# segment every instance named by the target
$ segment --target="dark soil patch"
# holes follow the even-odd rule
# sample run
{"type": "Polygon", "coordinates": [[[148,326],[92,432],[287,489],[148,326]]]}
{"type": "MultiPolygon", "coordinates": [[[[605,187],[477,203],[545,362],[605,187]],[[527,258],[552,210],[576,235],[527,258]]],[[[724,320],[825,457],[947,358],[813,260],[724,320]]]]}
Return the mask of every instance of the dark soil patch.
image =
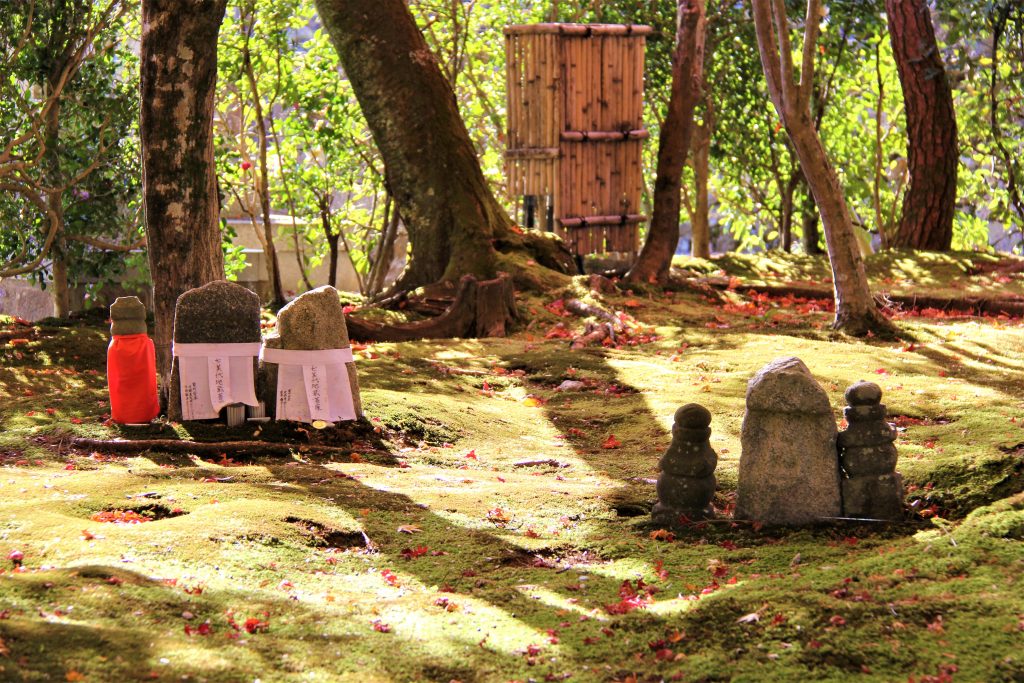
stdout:
{"type": "Polygon", "coordinates": [[[356,547],[368,549],[373,549],[374,545],[362,531],[349,531],[332,528],[311,520],[288,516],[285,521],[299,529],[306,540],[307,544],[313,547],[333,548],[342,549],[356,547]]]}

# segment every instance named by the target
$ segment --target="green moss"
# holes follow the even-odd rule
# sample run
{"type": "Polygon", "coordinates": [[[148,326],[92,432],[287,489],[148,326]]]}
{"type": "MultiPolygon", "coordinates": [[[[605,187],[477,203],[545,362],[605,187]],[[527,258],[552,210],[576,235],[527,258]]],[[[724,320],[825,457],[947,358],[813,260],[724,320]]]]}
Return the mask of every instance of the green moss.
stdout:
{"type": "MultiPolygon", "coordinates": [[[[355,430],[312,430],[281,424],[232,431],[210,424],[161,425],[135,430],[107,425],[103,368],[107,335],[103,325],[24,329],[28,344],[0,344],[0,560],[16,549],[24,553],[24,571],[7,562],[0,577],[0,637],[11,656],[0,658],[0,679],[65,680],[74,671],[93,681],[156,676],[156,680],[502,681],[570,677],[571,681],[654,680],[914,680],[952,675],[955,680],[1021,680],[1023,510],[1020,449],[1024,382],[1024,332],[1017,321],[920,319],[904,323],[918,339],[912,344],[828,339],[829,313],[762,307],[734,292],[729,309],[696,293],[601,294],[601,304],[631,317],[658,337],[641,344],[569,352],[565,338],[544,339],[557,323],[582,326],[543,307],[572,283],[564,279],[554,291],[520,298],[524,327],[509,339],[431,341],[372,345],[357,360],[368,423],[355,430]],[[801,356],[824,387],[840,420],[845,387],[859,379],[877,381],[899,432],[900,468],[907,484],[908,518],[893,524],[839,524],[804,530],[764,529],[722,521],[680,530],[673,541],[652,538],[649,517],[658,460],[668,443],[672,412],[681,404],[699,401],[712,411],[712,444],[719,453],[717,507],[734,503],[746,383],[759,367],[784,354],[801,356]],[[215,439],[254,438],[342,445],[364,459],[313,457],[298,448],[292,458],[125,455],[68,450],[70,436],[215,439]],[[610,614],[639,579],[656,589],[640,609],[610,614]],[[107,510],[134,510],[154,520],[134,525],[104,523],[92,517],[107,510]],[[584,382],[583,391],[555,391],[566,378],[584,382]],[[243,627],[248,618],[269,624],[250,633],[243,627]],[[622,445],[605,449],[611,434],[622,445]]],[[[929,255],[913,268],[939,269],[929,255]]]]}

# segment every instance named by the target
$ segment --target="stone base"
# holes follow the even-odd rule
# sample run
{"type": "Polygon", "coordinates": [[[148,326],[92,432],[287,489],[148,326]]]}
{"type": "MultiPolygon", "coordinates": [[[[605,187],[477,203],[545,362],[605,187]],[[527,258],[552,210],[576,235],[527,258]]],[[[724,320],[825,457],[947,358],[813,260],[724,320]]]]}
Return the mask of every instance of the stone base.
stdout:
{"type": "Polygon", "coordinates": [[[888,474],[854,478],[842,480],[842,492],[843,516],[847,517],[892,520],[897,520],[903,517],[902,499],[903,495],[902,478],[897,472],[888,474]]]}
{"type": "Polygon", "coordinates": [[[684,514],[686,519],[693,521],[700,521],[712,519],[715,517],[714,511],[711,505],[699,510],[672,508],[659,502],[654,505],[651,512],[652,520],[657,526],[678,528],[686,525],[680,520],[684,514]]]}

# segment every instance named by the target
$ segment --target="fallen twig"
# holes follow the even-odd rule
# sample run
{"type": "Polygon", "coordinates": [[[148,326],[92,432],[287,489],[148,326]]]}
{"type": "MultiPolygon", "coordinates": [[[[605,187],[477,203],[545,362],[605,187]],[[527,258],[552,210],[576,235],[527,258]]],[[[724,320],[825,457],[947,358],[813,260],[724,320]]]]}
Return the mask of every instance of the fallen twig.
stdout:
{"type": "MultiPolygon", "coordinates": [[[[172,453],[188,453],[196,455],[261,455],[290,456],[293,452],[318,455],[350,455],[352,448],[346,448],[308,444],[281,443],[262,441],[202,442],[171,439],[114,439],[108,440],[84,438],[76,438],[71,441],[71,447],[121,453],[141,453],[149,451],[156,451],[172,453]]],[[[366,457],[362,452],[360,457],[366,457]]]]}

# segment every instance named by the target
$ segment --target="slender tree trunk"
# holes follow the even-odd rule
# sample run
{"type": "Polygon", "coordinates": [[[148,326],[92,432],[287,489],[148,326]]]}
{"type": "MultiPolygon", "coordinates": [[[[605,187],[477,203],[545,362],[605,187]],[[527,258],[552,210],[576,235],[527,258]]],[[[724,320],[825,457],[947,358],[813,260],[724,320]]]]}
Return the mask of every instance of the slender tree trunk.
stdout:
{"type": "Polygon", "coordinates": [[[367,279],[367,296],[375,296],[383,290],[385,279],[393,258],[395,241],[397,236],[400,217],[389,193],[386,197],[384,212],[384,223],[380,243],[373,260],[370,272],[367,279]]]}
{"type": "Polygon", "coordinates": [[[799,71],[794,69],[785,0],[753,0],[753,11],[759,50],[770,96],[790,139],[821,216],[832,269],[836,308],[834,327],[856,336],[874,332],[892,332],[892,326],[879,312],[870,294],[862,257],[855,237],[853,224],[837,174],[823,147],[810,114],[810,103],[814,74],[814,60],[821,17],[821,0],[808,0],[799,71]],[[793,78],[799,72],[799,81],[793,78]]]}
{"type": "Polygon", "coordinates": [[[886,328],[887,323],[877,310],[869,290],[862,256],[854,233],[854,229],[838,176],[808,118],[806,127],[798,125],[792,130],[786,125],[801,164],[804,169],[824,226],[825,239],[831,261],[836,304],[836,317],[834,326],[851,334],[860,335],[886,328]]]}
{"type": "MultiPolygon", "coordinates": [[[[46,172],[50,186],[46,193],[46,202],[49,219],[55,221],[57,226],[51,250],[51,284],[55,318],[67,318],[70,313],[70,296],[67,242],[65,238],[65,224],[63,206],[63,195],[59,143],[61,102],[58,98],[47,113],[45,121],[44,136],[46,172]]],[[[50,88],[54,87],[51,79],[50,88]]]]}
{"type": "Polygon", "coordinates": [[[224,277],[213,141],[214,96],[216,81],[217,38],[227,0],[142,0],[140,61],[141,69],[141,103],[140,132],[142,151],[143,190],[150,268],[154,282],[157,363],[164,389],[169,386],[170,350],[175,302],[183,291],[224,277]]]}
{"type": "MultiPolygon", "coordinates": [[[[268,130],[260,92],[252,64],[249,46],[249,27],[242,27],[247,32],[242,48],[243,67],[249,84],[255,115],[255,123],[257,131],[258,163],[259,181],[256,188],[260,204],[262,226],[264,237],[265,262],[271,287],[272,299],[270,303],[273,308],[280,308],[286,301],[280,274],[280,269],[271,214],[268,156],[268,130]]],[[[255,21],[255,17],[250,17],[251,21],[255,21]]]]}
{"type": "Polygon", "coordinates": [[[697,128],[697,133],[693,147],[693,158],[695,182],[695,201],[694,212],[691,217],[692,233],[692,256],[702,258],[710,258],[709,194],[708,189],[710,140],[712,132],[711,113],[709,109],[705,114],[705,122],[697,128]]]}
{"type": "Polygon", "coordinates": [[[667,114],[660,132],[653,203],[653,211],[645,242],[626,279],[633,282],[655,282],[667,279],[679,237],[681,174],[689,151],[694,126],[693,113],[702,91],[705,26],[704,0],[678,0],[677,11],[676,40],[672,60],[672,82],[667,114]]]}
{"type": "Polygon", "coordinates": [[[321,227],[328,245],[329,251],[329,263],[328,284],[333,287],[336,287],[337,277],[337,272],[339,252],[338,248],[339,244],[340,232],[333,231],[331,223],[330,208],[330,196],[324,195],[319,198],[319,212],[321,223],[321,227]]]}
{"type": "Polygon", "coordinates": [[[780,248],[787,253],[792,252],[793,226],[795,211],[794,194],[801,177],[801,172],[797,169],[791,172],[785,184],[780,187],[780,248]]]}
{"type": "Polygon", "coordinates": [[[804,200],[802,206],[802,230],[804,250],[807,255],[818,255],[822,254],[819,242],[820,238],[819,225],[819,217],[817,207],[815,203],[813,194],[808,190],[804,195],[804,200]]]}
{"type": "Polygon", "coordinates": [[[404,218],[413,249],[399,287],[410,288],[442,280],[454,281],[464,274],[495,278],[501,261],[493,243],[524,242],[512,229],[512,222],[493,195],[484,178],[452,91],[403,0],[316,0],[319,14],[337,51],[385,163],[387,184],[404,218]]]}
{"type": "Polygon", "coordinates": [[[903,91],[907,122],[910,183],[904,197],[901,217],[897,233],[892,241],[893,246],[940,251],[948,251],[951,245],[957,188],[958,149],[957,142],[957,127],[950,88],[933,29],[928,2],[924,0],[885,0],[891,42],[903,91]]]}

